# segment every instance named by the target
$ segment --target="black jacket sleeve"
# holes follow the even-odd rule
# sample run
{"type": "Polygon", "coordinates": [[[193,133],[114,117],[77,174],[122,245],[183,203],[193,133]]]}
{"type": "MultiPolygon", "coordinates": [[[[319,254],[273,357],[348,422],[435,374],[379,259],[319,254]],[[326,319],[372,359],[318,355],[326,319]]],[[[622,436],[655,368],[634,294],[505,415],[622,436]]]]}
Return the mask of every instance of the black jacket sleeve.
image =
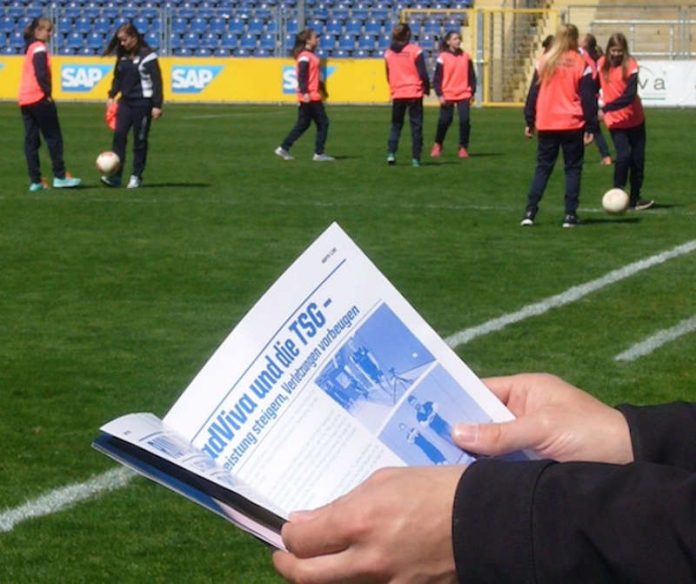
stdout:
{"type": "Polygon", "coordinates": [[[298,64],[298,84],[299,92],[303,94],[308,93],[309,71],[309,61],[300,61],[298,64]]]}
{"type": "Polygon", "coordinates": [[[602,109],[605,111],[613,111],[621,109],[630,105],[636,98],[638,94],[638,74],[634,73],[628,78],[626,87],[622,95],[615,100],[609,103],[606,103],[602,109]]]}
{"type": "Polygon", "coordinates": [[[161,71],[158,59],[154,59],[146,64],[145,66],[152,82],[152,106],[156,108],[161,108],[163,103],[163,87],[161,71]]]}
{"type": "Polygon", "coordinates": [[[529,583],[586,582],[696,582],[696,474],[694,470],[696,430],[696,405],[676,404],[651,408],[622,408],[629,422],[637,461],[623,466],[597,463],[556,463],[552,461],[512,462],[497,460],[481,460],[471,465],[463,474],[456,492],[453,513],[453,542],[458,577],[461,582],[529,583]]]}
{"type": "Polygon", "coordinates": [[[598,120],[597,116],[598,110],[597,104],[596,87],[595,82],[589,70],[582,78],[580,82],[580,95],[583,114],[586,124],[586,131],[595,134],[598,128],[598,120]]]}
{"type": "Polygon", "coordinates": [[[536,116],[536,106],[539,90],[539,79],[537,71],[535,70],[525,102],[524,113],[525,120],[527,127],[534,128],[536,116]]]}
{"type": "Polygon", "coordinates": [[[34,52],[32,62],[38,84],[45,96],[45,97],[50,98],[52,94],[51,79],[50,73],[48,67],[47,53],[44,51],[34,52]]]}
{"type": "Polygon", "coordinates": [[[469,85],[471,89],[472,96],[475,95],[477,87],[477,79],[474,64],[470,62],[469,65],[469,70],[468,75],[469,85]]]}
{"type": "Polygon", "coordinates": [[[433,79],[433,85],[436,95],[439,97],[443,95],[442,90],[443,68],[443,64],[437,61],[433,79]]]}
{"type": "Polygon", "coordinates": [[[121,83],[119,65],[119,61],[117,58],[116,64],[114,68],[113,77],[111,87],[108,93],[108,97],[112,99],[121,91],[121,83]]]}
{"type": "Polygon", "coordinates": [[[421,52],[416,59],[415,63],[421,80],[423,85],[423,90],[426,96],[430,93],[430,82],[427,71],[424,56],[421,52]]]}

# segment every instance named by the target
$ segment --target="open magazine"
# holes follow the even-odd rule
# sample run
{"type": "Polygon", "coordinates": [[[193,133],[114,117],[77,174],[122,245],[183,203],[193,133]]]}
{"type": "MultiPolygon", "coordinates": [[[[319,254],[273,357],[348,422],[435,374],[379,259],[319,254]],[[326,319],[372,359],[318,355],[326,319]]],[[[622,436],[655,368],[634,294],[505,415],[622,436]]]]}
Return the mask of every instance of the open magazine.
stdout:
{"type": "Polygon", "coordinates": [[[216,512],[270,545],[281,548],[280,529],[290,511],[318,507],[349,491],[380,467],[471,463],[473,457],[456,446],[450,437],[452,425],[462,421],[482,422],[511,420],[511,414],[422,318],[337,224],[333,224],[287,269],[226,338],[162,420],[146,413],[125,415],[104,425],[93,446],[121,463],[216,512]]]}

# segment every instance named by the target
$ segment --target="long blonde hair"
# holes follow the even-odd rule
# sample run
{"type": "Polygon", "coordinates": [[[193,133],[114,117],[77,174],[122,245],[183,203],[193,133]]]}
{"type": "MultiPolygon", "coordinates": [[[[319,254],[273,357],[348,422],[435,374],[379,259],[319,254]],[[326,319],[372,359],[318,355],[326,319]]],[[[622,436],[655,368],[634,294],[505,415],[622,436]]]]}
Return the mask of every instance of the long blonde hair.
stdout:
{"type": "Polygon", "coordinates": [[[579,32],[577,26],[570,24],[565,24],[560,26],[554,37],[552,46],[542,59],[539,74],[539,79],[540,83],[545,83],[552,77],[560,62],[564,54],[570,51],[578,51],[579,32]]]}

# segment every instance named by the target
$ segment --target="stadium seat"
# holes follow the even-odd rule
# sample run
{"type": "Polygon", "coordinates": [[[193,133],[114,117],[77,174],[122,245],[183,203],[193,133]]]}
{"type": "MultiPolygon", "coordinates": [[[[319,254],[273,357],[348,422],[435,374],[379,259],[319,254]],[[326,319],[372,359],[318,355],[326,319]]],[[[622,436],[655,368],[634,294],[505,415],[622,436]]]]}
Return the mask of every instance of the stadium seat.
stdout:
{"type": "Polygon", "coordinates": [[[7,17],[0,18],[0,33],[8,34],[13,32],[16,27],[14,18],[7,17]]]}
{"type": "Polygon", "coordinates": [[[218,47],[219,43],[219,37],[214,33],[210,32],[204,34],[201,38],[199,45],[200,47],[213,51],[218,47]]]}
{"type": "Polygon", "coordinates": [[[107,41],[101,33],[93,32],[87,35],[86,46],[94,52],[97,53],[102,51],[106,47],[107,41]]]}
{"type": "Polygon", "coordinates": [[[199,45],[200,39],[199,35],[191,32],[185,34],[182,38],[182,47],[190,50],[195,51],[199,45]]]}
{"type": "Polygon", "coordinates": [[[159,33],[149,32],[145,36],[145,40],[149,46],[155,49],[160,49],[160,44],[161,39],[159,33]]]}
{"type": "Polygon", "coordinates": [[[69,34],[66,40],[66,46],[75,51],[79,50],[84,46],[84,42],[83,37],[80,33],[74,32],[69,34]]]}
{"type": "Polygon", "coordinates": [[[375,18],[370,18],[365,24],[365,31],[367,34],[378,35],[382,33],[382,21],[375,18]]]}
{"type": "Polygon", "coordinates": [[[355,38],[351,35],[342,35],[338,40],[336,45],[339,50],[347,51],[349,52],[355,49],[355,38]]]}
{"type": "Polygon", "coordinates": [[[275,35],[267,33],[261,36],[259,40],[259,48],[263,49],[272,53],[275,49],[276,45],[276,40],[275,35]]]}
{"type": "Polygon", "coordinates": [[[345,28],[345,34],[350,35],[356,37],[362,34],[362,20],[351,19],[346,23],[345,28]]]}
{"type": "Polygon", "coordinates": [[[247,33],[252,34],[257,36],[262,34],[264,31],[264,21],[258,18],[253,18],[247,22],[247,33]]]}
{"type": "Polygon", "coordinates": [[[239,36],[232,32],[228,32],[223,34],[220,41],[220,46],[224,49],[229,51],[233,50],[237,48],[239,43],[239,36]]]}
{"type": "Polygon", "coordinates": [[[209,23],[209,30],[219,35],[222,35],[228,31],[227,25],[228,19],[219,17],[214,17],[209,23]]]}
{"type": "Polygon", "coordinates": [[[202,34],[206,33],[208,29],[208,24],[206,19],[199,17],[195,17],[191,22],[189,27],[189,31],[203,35],[202,34]]]}
{"type": "Polygon", "coordinates": [[[241,37],[240,42],[240,48],[241,48],[247,51],[252,51],[256,48],[257,44],[257,38],[255,35],[247,33],[241,37]]]}
{"type": "Polygon", "coordinates": [[[115,27],[112,26],[112,21],[108,19],[102,17],[94,20],[92,24],[92,28],[93,32],[103,35],[111,34],[115,27]]]}
{"type": "Polygon", "coordinates": [[[233,18],[235,19],[230,20],[228,26],[229,31],[241,35],[244,31],[245,27],[245,23],[242,19],[238,18],[233,18]]]}
{"type": "Polygon", "coordinates": [[[188,31],[189,25],[189,21],[181,17],[177,17],[172,20],[171,27],[171,31],[179,34],[183,34],[188,31]]]}
{"type": "Polygon", "coordinates": [[[330,34],[336,36],[343,34],[343,21],[336,19],[332,19],[327,22],[325,33],[330,34]]]}

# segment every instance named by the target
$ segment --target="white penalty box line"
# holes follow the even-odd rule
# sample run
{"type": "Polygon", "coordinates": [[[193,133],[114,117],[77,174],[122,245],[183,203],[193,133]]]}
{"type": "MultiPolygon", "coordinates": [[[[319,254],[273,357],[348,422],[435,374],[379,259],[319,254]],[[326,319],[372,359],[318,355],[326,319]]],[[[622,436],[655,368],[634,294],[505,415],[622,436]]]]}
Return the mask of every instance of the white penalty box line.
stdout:
{"type": "Polygon", "coordinates": [[[664,345],[690,333],[696,331],[696,315],[695,315],[680,322],[676,325],[667,329],[661,330],[614,357],[614,361],[624,361],[629,362],[650,354],[664,345]]]}
{"type": "MultiPolygon", "coordinates": [[[[608,273],[604,276],[581,285],[575,286],[562,293],[524,307],[517,311],[488,321],[480,325],[463,330],[452,335],[444,340],[453,348],[470,342],[475,339],[500,330],[511,324],[542,314],[550,310],[573,302],[593,292],[620,281],[649,268],[692,252],[696,249],[696,239],[666,251],[649,257],[608,273]]],[[[132,471],[120,467],[106,472],[80,484],[71,485],[54,490],[15,508],[6,510],[0,513],[0,533],[12,531],[16,525],[26,520],[52,514],[74,505],[79,502],[108,491],[117,489],[127,485],[134,475],[132,471]]]]}

